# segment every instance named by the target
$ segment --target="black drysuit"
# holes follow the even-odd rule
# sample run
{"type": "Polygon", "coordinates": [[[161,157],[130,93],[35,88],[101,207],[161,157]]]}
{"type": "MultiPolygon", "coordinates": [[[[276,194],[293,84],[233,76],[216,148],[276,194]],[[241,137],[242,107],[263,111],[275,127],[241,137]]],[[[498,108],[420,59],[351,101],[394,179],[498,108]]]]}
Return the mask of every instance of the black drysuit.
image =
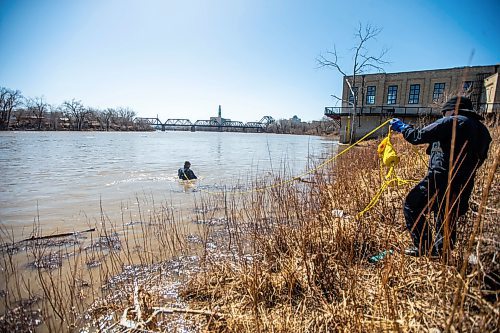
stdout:
{"type": "Polygon", "coordinates": [[[449,224],[450,246],[453,246],[456,239],[456,220],[467,212],[471,193],[473,189],[475,174],[486,158],[490,143],[492,139],[486,127],[479,121],[484,119],[473,111],[459,110],[458,115],[444,117],[421,129],[417,129],[410,126],[402,131],[404,138],[412,144],[429,144],[427,152],[430,156],[428,172],[424,179],[410,191],[406,198],[404,206],[404,214],[407,227],[411,234],[414,245],[418,248],[420,253],[424,254],[429,250],[431,242],[429,225],[425,217],[426,212],[433,211],[436,224],[435,239],[433,251],[441,252],[444,241],[444,225],[446,210],[446,197],[449,190],[448,218],[449,224]],[[450,183],[448,182],[450,162],[452,133],[455,126],[456,135],[454,148],[451,179],[450,183]]]}
{"type": "Polygon", "coordinates": [[[178,171],[178,175],[179,179],[186,180],[198,179],[194,173],[191,169],[187,168],[180,168],[178,171]]]}

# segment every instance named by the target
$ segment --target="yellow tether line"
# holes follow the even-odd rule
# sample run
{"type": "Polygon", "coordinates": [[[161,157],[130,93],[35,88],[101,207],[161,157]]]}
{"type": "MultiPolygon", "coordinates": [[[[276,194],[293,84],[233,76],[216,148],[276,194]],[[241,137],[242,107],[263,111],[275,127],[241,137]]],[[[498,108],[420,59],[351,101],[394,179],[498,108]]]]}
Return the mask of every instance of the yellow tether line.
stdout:
{"type": "MultiPolygon", "coordinates": [[[[391,119],[389,119],[384,122],[365,135],[360,139],[336,155],[333,156],[329,159],[322,163],[316,167],[298,176],[270,185],[259,188],[252,189],[252,190],[236,192],[229,192],[232,194],[246,194],[254,192],[258,192],[277,187],[290,183],[299,179],[323,167],[327,164],[330,163],[345,153],[383,127],[388,124],[391,119]]],[[[213,192],[202,190],[200,191],[211,194],[223,194],[227,192],[213,192]]]]}
{"type": "MultiPolygon", "coordinates": [[[[395,174],[395,166],[399,161],[399,157],[398,160],[394,162],[394,160],[390,165],[388,171],[385,177],[385,180],[377,192],[365,208],[356,215],[356,218],[360,218],[367,212],[373,208],[377,203],[385,190],[389,187],[394,185],[398,186],[401,185],[405,185],[411,183],[417,183],[420,181],[409,179],[403,179],[395,174]]],[[[389,131],[387,137],[388,142],[390,143],[391,132],[389,128],[389,131]]],[[[383,167],[383,163],[381,160],[381,168],[383,167]]],[[[393,151],[394,155],[396,153],[393,151]]]]}
{"type": "Polygon", "coordinates": [[[366,207],[360,212],[356,215],[356,218],[362,217],[364,214],[375,206],[379,200],[383,192],[394,183],[399,186],[400,185],[405,185],[411,183],[418,183],[418,181],[414,180],[408,180],[402,179],[398,177],[394,177],[394,178],[384,181],[384,182],[377,193],[375,195],[366,207]]]}

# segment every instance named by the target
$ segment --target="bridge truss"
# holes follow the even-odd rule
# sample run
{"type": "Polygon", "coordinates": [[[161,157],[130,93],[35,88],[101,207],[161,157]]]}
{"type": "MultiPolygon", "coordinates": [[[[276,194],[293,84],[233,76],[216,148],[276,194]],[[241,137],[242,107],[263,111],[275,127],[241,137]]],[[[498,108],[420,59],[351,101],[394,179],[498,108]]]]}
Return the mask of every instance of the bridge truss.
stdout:
{"type": "Polygon", "coordinates": [[[152,127],[158,130],[160,129],[164,131],[168,129],[189,130],[193,131],[200,130],[217,130],[221,131],[226,130],[240,130],[244,131],[248,129],[258,131],[262,131],[275,121],[271,116],[265,116],[258,122],[250,122],[244,123],[240,121],[224,121],[220,123],[215,120],[198,120],[193,123],[188,119],[169,119],[163,123],[157,118],[149,118],[137,117],[134,121],[139,124],[152,127]]]}

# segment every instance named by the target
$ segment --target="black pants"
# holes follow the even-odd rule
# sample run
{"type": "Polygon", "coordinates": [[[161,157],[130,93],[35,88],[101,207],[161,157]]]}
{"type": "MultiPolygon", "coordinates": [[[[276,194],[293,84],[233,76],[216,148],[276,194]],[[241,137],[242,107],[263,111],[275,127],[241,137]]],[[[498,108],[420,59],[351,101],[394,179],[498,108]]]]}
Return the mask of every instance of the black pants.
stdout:
{"type": "MultiPolygon", "coordinates": [[[[432,251],[437,253],[441,252],[445,242],[444,235],[444,226],[446,215],[446,196],[447,186],[446,182],[437,182],[426,177],[410,191],[406,198],[404,205],[404,214],[407,228],[410,232],[414,244],[419,250],[420,254],[426,254],[433,246],[432,251]],[[432,241],[431,228],[425,215],[432,212],[435,219],[435,239],[433,244],[432,241]]],[[[449,244],[452,249],[456,239],[456,223],[459,217],[467,212],[468,205],[468,201],[470,194],[458,191],[451,191],[450,196],[450,203],[448,225],[449,244]]]]}

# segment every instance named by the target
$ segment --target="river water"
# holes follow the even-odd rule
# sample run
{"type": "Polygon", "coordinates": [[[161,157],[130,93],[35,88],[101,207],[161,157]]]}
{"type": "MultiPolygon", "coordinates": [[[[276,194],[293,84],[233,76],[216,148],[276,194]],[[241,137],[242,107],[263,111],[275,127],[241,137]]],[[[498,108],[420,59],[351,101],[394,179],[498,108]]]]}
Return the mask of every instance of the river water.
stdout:
{"type": "Polygon", "coordinates": [[[95,223],[104,215],[110,219],[120,219],[124,214],[133,221],[138,205],[147,210],[151,202],[179,209],[192,209],[196,195],[205,191],[218,191],[222,188],[230,188],[238,184],[250,184],[253,180],[280,174],[285,169],[291,175],[300,175],[311,166],[311,159],[316,161],[334,154],[337,149],[337,142],[319,137],[305,136],[247,133],[205,132],[159,132],[0,132],[0,223],[9,229],[16,239],[30,236],[34,222],[38,222],[44,233],[66,232],[83,230],[95,223]],[[185,160],[190,160],[193,170],[200,179],[193,186],[187,187],[177,179],[177,169],[181,167],[185,160]]]}

